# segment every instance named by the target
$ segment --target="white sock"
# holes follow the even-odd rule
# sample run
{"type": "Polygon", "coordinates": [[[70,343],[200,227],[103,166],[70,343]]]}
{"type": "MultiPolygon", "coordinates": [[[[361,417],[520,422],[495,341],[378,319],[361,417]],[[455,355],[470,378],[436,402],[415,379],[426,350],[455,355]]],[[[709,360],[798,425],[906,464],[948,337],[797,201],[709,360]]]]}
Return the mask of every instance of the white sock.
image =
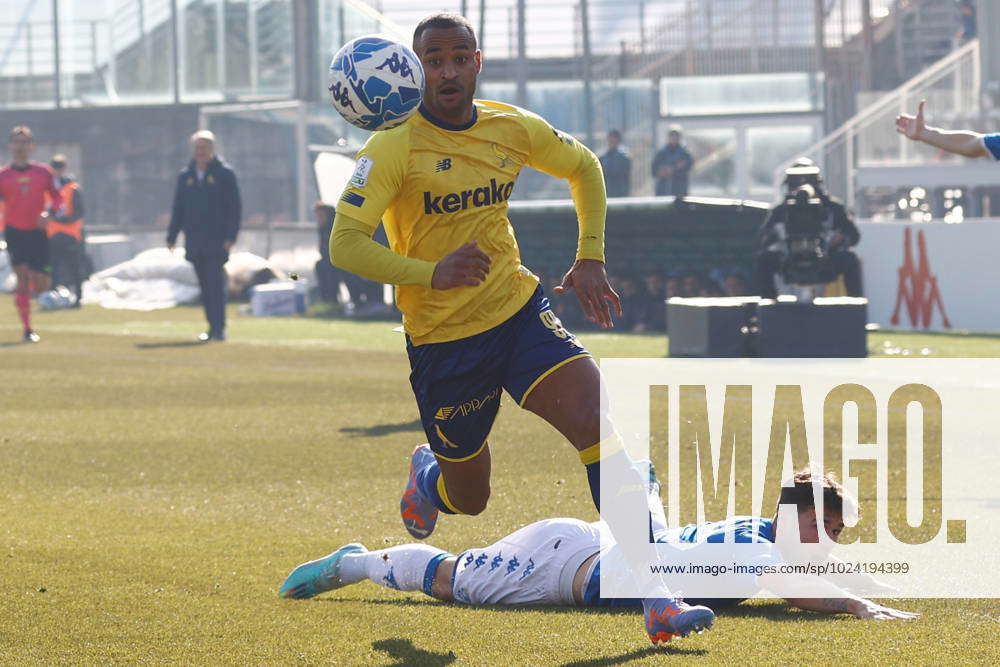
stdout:
{"type": "Polygon", "coordinates": [[[377,584],[400,591],[422,591],[430,595],[430,589],[434,574],[440,561],[452,554],[426,544],[408,544],[370,552],[346,554],[341,561],[340,578],[344,584],[352,584],[367,579],[377,584]]]}

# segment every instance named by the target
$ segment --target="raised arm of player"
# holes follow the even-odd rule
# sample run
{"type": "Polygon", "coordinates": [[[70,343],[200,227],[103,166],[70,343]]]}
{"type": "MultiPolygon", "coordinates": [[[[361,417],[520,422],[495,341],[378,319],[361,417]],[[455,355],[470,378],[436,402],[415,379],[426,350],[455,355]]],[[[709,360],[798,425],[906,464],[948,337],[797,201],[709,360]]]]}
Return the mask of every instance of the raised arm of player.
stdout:
{"type": "Polygon", "coordinates": [[[598,159],[594,153],[571,137],[554,129],[543,118],[527,113],[526,118],[531,139],[531,151],[527,164],[554,177],[568,179],[578,218],[579,232],[576,260],[555,291],[560,295],[574,289],[587,318],[605,329],[613,327],[610,305],[614,306],[619,317],[623,314],[620,300],[608,281],[604,264],[604,235],[607,203],[603,173],[598,159]]]}
{"type": "Polygon", "coordinates": [[[926,100],[920,102],[915,116],[902,114],[896,118],[896,131],[912,140],[925,143],[945,151],[973,158],[985,157],[989,155],[985,142],[985,135],[976,132],[963,130],[949,131],[927,126],[925,122],[924,111],[926,100]]]}

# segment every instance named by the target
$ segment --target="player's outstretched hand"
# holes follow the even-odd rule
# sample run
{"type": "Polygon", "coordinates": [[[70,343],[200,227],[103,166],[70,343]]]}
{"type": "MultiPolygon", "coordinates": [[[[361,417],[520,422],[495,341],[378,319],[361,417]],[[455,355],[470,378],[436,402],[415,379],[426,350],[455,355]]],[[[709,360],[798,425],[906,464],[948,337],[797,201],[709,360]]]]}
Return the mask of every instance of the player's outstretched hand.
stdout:
{"type": "Polygon", "coordinates": [[[916,116],[911,116],[907,114],[902,114],[897,117],[896,122],[896,131],[912,140],[920,140],[926,128],[924,113],[924,108],[927,100],[923,100],[919,103],[916,116]]]}
{"type": "Polygon", "coordinates": [[[854,613],[858,618],[874,620],[910,620],[919,617],[919,613],[909,612],[903,611],[880,605],[871,601],[864,601],[863,605],[854,613]]]}
{"type": "Polygon", "coordinates": [[[560,285],[555,288],[555,292],[561,295],[566,293],[571,289],[575,289],[583,311],[587,318],[604,329],[614,328],[609,305],[614,304],[617,315],[621,317],[623,312],[619,296],[609,284],[606,273],[604,263],[597,260],[580,259],[574,265],[564,276],[560,285]]]}
{"type": "Polygon", "coordinates": [[[490,256],[478,247],[477,240],[465,244],[439,261],[435,268],[432,279],[432,289],[445,290],[463,286],[477,286],[485,280],[490,270],[491,260],[490,256]]]}

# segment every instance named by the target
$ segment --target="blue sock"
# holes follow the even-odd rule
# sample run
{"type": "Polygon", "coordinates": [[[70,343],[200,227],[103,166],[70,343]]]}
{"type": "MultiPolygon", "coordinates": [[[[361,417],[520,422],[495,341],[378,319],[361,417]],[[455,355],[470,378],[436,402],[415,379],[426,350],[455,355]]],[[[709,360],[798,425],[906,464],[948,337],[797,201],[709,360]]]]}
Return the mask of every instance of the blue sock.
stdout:
{"type": "Polygon", "coordinates": [[[440,467],[435,459],[415,472],[415,479],[417,487],[423,496],[429,500],[437,509],[446,514],[456,514],[446,504],[442,499],[438,490],[438,483],[441,473],[440,467]]]}
{"type": "Polygon", "coordinates": [[[595,462],[585,466],[588,482],[595,507],[600,513],[600,462],[595,462]]]}

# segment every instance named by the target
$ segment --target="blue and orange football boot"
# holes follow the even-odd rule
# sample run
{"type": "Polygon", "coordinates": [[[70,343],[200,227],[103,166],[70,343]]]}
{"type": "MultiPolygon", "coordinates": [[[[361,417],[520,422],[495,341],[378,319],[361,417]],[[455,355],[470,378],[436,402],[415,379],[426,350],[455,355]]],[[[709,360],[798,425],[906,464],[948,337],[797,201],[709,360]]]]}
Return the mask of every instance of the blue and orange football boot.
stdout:
{"type": "Polygon", "coordinates": [[[418,470],[435,460],[429,444],[425,443],[416,447],[411,456],[409,477],[400,502],[400,510],[403,523],[410,535],[419,540],[426,539],[433,532],[439,515],[439,511],[430,500],[425,497],[418,487],[416,481],[416,474],[418,470]]]}
{"type": "Polygon", "coordinates": [[[643,608],[647,634],[653,644],[670,641],[674,637],[686,637],[692,632],[700,633],[710,628],[715,618],[715,614],[710,608],[703,606],[692,606],[687,604],[680,598],[643,599],[643,608]]]}
{"type": "Polygon", "coordinates": [[[291,572],[279,588],[279,596],[286,598],[305,599],[313,597],[321,593],[339,588],[344,585],[340,579],[340,567],[343,556],[350,553],[358,553],[367,552],[366,548],[358,543],[351,543],[340,548],[327,556],[300,565],[291,572]]]}

